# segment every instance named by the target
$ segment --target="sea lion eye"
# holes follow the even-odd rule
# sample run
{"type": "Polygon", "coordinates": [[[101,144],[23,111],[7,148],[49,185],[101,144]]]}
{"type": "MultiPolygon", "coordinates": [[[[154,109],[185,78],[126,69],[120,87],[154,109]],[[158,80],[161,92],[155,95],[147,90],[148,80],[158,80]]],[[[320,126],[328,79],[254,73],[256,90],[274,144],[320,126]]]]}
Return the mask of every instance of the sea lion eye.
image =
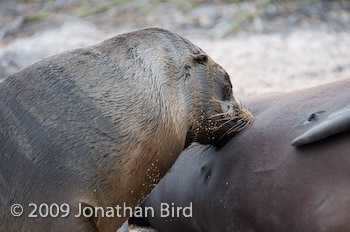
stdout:
{"type": "Polygon", "coordinates": [[[199,55],[195,55],[194,58],[195,61],[201,64],[205,64],[203,63],[207,62],[208,58],[206,54],[197,54],[199,55]]]}

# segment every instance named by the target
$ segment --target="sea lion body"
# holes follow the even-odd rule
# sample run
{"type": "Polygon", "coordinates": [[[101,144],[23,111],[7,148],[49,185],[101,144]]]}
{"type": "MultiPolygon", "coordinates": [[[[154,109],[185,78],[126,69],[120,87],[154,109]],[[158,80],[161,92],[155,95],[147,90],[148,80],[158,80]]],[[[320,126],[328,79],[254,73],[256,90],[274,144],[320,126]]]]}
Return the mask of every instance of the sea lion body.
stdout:
{"type": "Polygon", "coordinates": [[[296,137],[328,120],[334,112],[344,113],[350,101],[350,79],[299,91],[249,98],[242,102],[255,116],[254,124],[238,135],[219,150],[217,148],[194,145],[182,153],[169,174],[165,176],[149,197],[143,202],[143,207],[155,207],[156,211],[155,217],[147,218],[152,226],[161,232],[202,231],[212,232],[217,231],[260,231],[276,232],[293,231],[350,231],[350,129],[300,147],[294,147],[289,143],[296,137]],[[188,207],[192,201],[192,217],[160,217],[160,203],[174,203],[174,207],[188,207]]]}
{"type": "Polygon", "coordinates": [[[2,206],[0,213],[0,231],[115,231],[129,215],[108,217],[100,215],[89,217],[74,217],[79,212],[79,204],[88,207],[99,207],[103,208],[121,206],[135,207],[141,202],[170,168],[186,145],[194,141],[206,144],[218,142],[233,136],[252,120],[250,113],[239,107],[232,96],[231,84],[225,71],[197,47],[181,37],[165,30],[152,28],[120,35],[93,46],[65,52],[41,61],[8,78],[0,84],[0,201],[2,206]],[[70,204],[70,214],[66,217],[47,217],[27,218],[34,207],[29,207],[29,203],[42,204],[70,204]],[[10,209],[13,204],[21,204],[25,210],[21,217],[11,216],[10,209]],[[220,127],[223,121],[217,122],[212,119],[213,114],[221,114],[217,117],[230,121],[220,127]],[[225,111],[228,104],[235,109],[234,113],[225,111]],[[240,130],[231,128],[238,125],[240,130]]]}

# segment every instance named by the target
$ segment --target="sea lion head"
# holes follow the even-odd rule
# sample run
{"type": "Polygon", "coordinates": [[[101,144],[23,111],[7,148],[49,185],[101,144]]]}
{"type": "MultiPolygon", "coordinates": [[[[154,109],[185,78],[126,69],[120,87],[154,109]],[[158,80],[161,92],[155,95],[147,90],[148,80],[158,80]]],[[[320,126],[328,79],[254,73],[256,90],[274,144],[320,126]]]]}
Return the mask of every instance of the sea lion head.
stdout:
{"type": "MultiPolygon", "coordinates": [[[[168,138],[174,143],[187,146],[192,142],[198,142],[202,144],[213,144],[227,140],[245,128],[253,119],[251,113],[240,106],[233,96],[232,87],[229,76],[223,68],[216,63],[200,48],[181,36],[166,30],[158,28],[149,28],[118,36],[97,49],[108,55],[109,59],[116,62],[117,66],[108,70],[118,70],[118,82],[114,82],[110,85],[104,84],[109,88],[113,87],[111,93],[116,92],[118,96],[110,99],[108,105],[116,99],[120,99],[117,89],[124,85],[129,87],[121,89],[127,103],[131,98],[136,104],[132,104],[123,111],[123,115],[128,115],[125,120],[136,118],[143,123],[131,122],[127,128],[138,133],[134,137],[150,138],[158,140],[168,138]],[[134,118],[132,112],[138,112],[134,118]],[[157,130],[162,132],[157,135],[157,130]]],[[[107,64],[113,64],[110,60],[107,64]]],[[[106,80],[106,74],[102,77],[106,80]]],[[[148,144],[151,141],[145,140],[148,144]]]]}
{"type": "Polygon", "coordinates": [[[173,114],[177,124],[183,124],[183,117],[185,117],[187,134],[185,144],[186,147],[192,142],[198,142],[202,144],[210,144],[221,143],[231,138],[252,122],[254,118],[250,112],[240,106],[235,99],[232,92],[232,86],[229,75],[221,66],[216,63],[201,49],[186,39],[176,34],[163,29],[154,28],[142,30],[142,40],[143,52],[149,50],[149,55],[143,55],[143,57],[154,57],[148,67],[157,65],[158,74],[163,73],[158,80],[163,89],[167,89],[168,92],[161,91],[160,95],[167,99],[171,98],[172,104],[173,114]],[[179,105],[185,109],[178,109],[179,105]]]}
{"type": "Polygon", "coordinates": [[[204,52],[199,49],[197,53],[192,55],[191,73],[185,78],[187,79],[190,98],[192,99],[191,104],[188,108],[192,112],[189,117],[190,127],[187,135],[186,144],[189,144],[191,140],[204,144],[212,144],[224,142],[231,138],[241,131],[254,120],[253,115],[239,104],[238,104],[233,95],[232,86],[229,75],[221,66],[216,63],[204,52]]]}

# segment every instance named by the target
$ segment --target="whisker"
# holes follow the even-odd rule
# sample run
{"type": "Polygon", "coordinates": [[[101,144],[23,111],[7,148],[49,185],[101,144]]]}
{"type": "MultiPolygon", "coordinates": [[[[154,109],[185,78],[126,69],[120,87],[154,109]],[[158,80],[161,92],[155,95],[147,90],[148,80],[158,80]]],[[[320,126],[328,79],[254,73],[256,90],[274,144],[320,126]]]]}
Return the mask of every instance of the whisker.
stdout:
{"type": "Polygon", "coordinates": [[[244,120],[247,116],[246,114],[245,116],[236,122],[236,124],[241,123],[243,120],[244,122],[244,120]]]}
{"type": "Polygon", "coordinates": [[[218,116],[223,116],[228,114],[226,113],[217,113],[219,114],[212,115],[209,117],[210,119],[218,116]]]}
{"type": "Polygon", "coordinates": [[[238,128],[241,124],[238,124],[234,126],[225,132],[219,139],[223,138],[224,136],[230,133],[238,128]]]}
{"type": "Polygon", "coordinates": [[[239,99],[239,104],[242,109],[243,107],[243,105],[241,100],[239,98],[238,101],[239,99]]]}
{"type": "Polygon", "coordinates": [[[236,122],[236,125],[235,125],[224,133],[219,139],[223,138],[224,136],[233,132],[238,132],[245,128],[246,125],[249,124],[249,121],[247,122],[243,120],[248,116],[246,114],[243,118],[236,122]]]}
{"type": "Polygon", "coordinates": [[[221,137],[221,138],[225,136],[227,134],[229,134],[233,132],[239,133],[237,132],[241,131],[240,128],[244,123],[243,123],[241,124],[240,124],[226,131],[224,135],[222,136],[221,137]]]}
{"type": "Polygon", "coordinates": [[[215,120],[215,122],[219,122],[224,121],[231,120],[231,118],[223,118],[215,120]]]}
{"type": "Polygon", "coordinates": [[[228,134],[232,133],[233,131],[235,132],[239,132],[245,128],[246,125],[247,127],[247,123],[246,122],[242,122],[242,123],[235,127],[236,128],[231,128],[228,130],[228,134]]]}
{"type": "MultiPolygon", "coordinates": [[[[236,116],[232,118],[229,118],[229,120],[223,123],[214,130],[213,132],[215,132],[221,128],[228,123],[231,122],[236,119],[241,118],[238,116],[236,116]]],[[[237,124],[238,124],[242,122],[247,117],[245,114],[245,116],[236,122],[234,123],[237,124]]]]}
{"type": "Polygon", "coordinates": [[[215,120],[216,122],[221,121],[229,120],[231,121],[237,119],[238,119],[241,117],[239,116],[233,116],[235,117],[230,117],[222,119],[215,120]]]}
{"type": "Polygon", "coordinates": [[[228,132],[228,129],[227,131],[218,139],[222,139],[228,132]]]}
{"type": "Polygon", "coordinates": [[[212,131],[215,132],[221,128],[228,123],[233,121],[235,119],[231,119],[223,123],[214,130],[212,131]]]}

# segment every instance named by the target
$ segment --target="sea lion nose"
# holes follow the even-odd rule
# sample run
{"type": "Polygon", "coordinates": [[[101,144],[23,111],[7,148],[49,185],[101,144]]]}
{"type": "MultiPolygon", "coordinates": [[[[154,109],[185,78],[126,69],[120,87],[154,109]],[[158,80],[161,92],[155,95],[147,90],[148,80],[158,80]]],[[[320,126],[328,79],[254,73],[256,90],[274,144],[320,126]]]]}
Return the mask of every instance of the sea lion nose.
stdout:
{"type": "Polygon", "coordinates": [[[246,122],[252,123],[254,120],[255,119],[252,113],[246,109],[242,108],[240,108],[240,113],[239,115],[245,123],[246,122]]]}
{"type": "Polygon", "coordinates": [[[228,116],[234,116],[236,112],[238,107],[236,101],[233,99],[228,99],[230,100],[222,101],[218,101],[220,104],[222,113],[224,113],[228,116]]]}

